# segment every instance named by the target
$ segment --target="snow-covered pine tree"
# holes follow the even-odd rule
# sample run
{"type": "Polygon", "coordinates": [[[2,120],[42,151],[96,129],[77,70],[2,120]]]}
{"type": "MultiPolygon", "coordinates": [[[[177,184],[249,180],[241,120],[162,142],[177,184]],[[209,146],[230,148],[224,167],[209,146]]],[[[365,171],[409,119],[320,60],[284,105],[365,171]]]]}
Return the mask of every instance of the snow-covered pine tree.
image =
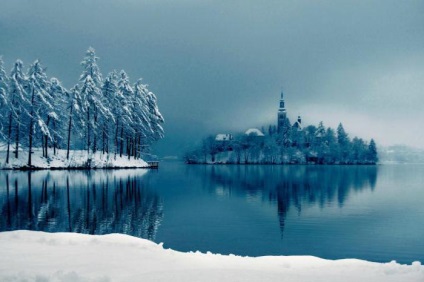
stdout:
{"type": "MultiPolygon", "coordinates": [[[[279,128],[277,139],[278,144],[285,147],[289,147],[291,142],[290,138],[292,127],[290,121],[288,117],[285,117],[282,124],[281,128],[279,128]]],[[[294,128],[293,128],[293,130],[298,130],[294,128]]]]}
{"type": "Polygon", "coordinates": [[[370,163],[374,164],[378,162],[378,158],[377,147],[375,142],[374,139],[371,139],[369,144],[368,147],[367,158],[370,163]]]}
{"type": "Polygon", "coordinates": [[[340,154],[339,158],[343,164],[344,163],[348,160],[347,159],[349,154],[349,149],[350,141],[348,135],[345,131],[343,126],[340,122],[337,128],[337,140],[339,148],[340,154]]]}
{"type": "Polygon", "coordinates": [[[19,152],[20,136],[21,134],[20,129],[22,121],[22,113],[27,113],[27,108],[29,103],[27,95],[27,79],[25,75],[22,70],[23,66],[23,62],[21,60],[17,60],[14,65],[11,71],[9,79],[8,91],[9,103],[8,124],[7,149],[6,164],[9,160],[10,145],[12,141],[12,130],[14,130],[15,142],[15,146],[14,150],[15,154],[15,158],[19,158],[19,152]]]}
{"type": "Polygon", "coordinates": [[[119,150],[120,156],[122,157],[124,146],[124,140],[127,139],[127,153],[129,148],[129,138],[134,132],[134,122],[133,118],[134,114],[131,110],[134,102],[134,91],[131,86],[127,75],[125,71],[121,70],[119,79],[118,84],[118,90],[120,94],[119,96],[120,100],[121,98],[120,105],[122,109],[121,114],[118,118],[120,119],[120,131],[119,135],[120,135],[119,141],[120,145],[119,150]]]}
{"type": "Polygon", "coordinates": [[[6,139],[5,129],[6,125],[8,109],[9,105],[9,100],[7,88],[8,88],[8,77],[4,68],[4,63],[1,56],[0,57],[0,134],[3,139],[6,139]]]}
{"type": "Polygon", "coordinates": [[[140,157],[142,150],[142,145],[148,145],[150,139],[154,134],[150,117],[150,112],[148,98],[148,93],[147,86],[142,83],[142,79],[140,79],[134,84],[135,98],[135,102],[133,106],[133,112],[135,112],[136,117],[136,121],[137,129],[136,127],[135,147],[135,156],[140,157]],[[144,144],[145,141],[148,144],[144,144]]]}
{"type": "Polygon", "coordinates": [[[158,108],[157,99],[154,93],[150,91],[148,91],[147,96],[148,105],[150,116],[149,115],[150,121],[150,126],[153,130],[152,141],[157,141],[164,137],[164,131],[163,129],[164,119],[158,108]]]}
{"type": "Polygon", "coordinates": [[[119,77],[116,71],[111,71],[113,72],[109,73],[102,88],[103,94],[108,103],[112,119],[111,130],[113,136],[113,142],[115,146],[115,158],[119,151],[119,138],[120,126],[122,122],[123,113],[123,109],[121,105],[124,101],[124,97],[123,97],[121,92],[118,87],[118,81],[119,77]]]}
{"type": "MultiPolygon", "coordinates": [[[[60,81],[56,78],[51,78],[50,83],[49,92],[52,99],[51,103],[53,107],[49,113],[48,113],[46,125],[51,133],[54,155],[56,155],[56,150],[60,144],[63,132],[62,133],[63,128],[62,123],[64,122],[66,114],[66,102],[68,94],[66,89],[62,85],[60,81]]],[[[45,150],[45,155],[47,158],[48,139],[49,138],[45,138],[44,142],[45,150]]]]}
{"type": "Polygon", "coordinates": [[[321,162],[323,161],[326,149],[326,148],[324,140],[326,134],[326,130],[322,121],[321,121],[316,129],[315,133],[314,140],[313,148],[317,154],[318,161],[321,162]]]}
{"type": "Polygon", "coordinates": [[[34,139],[35,129],[38,128],[44,137],[46,137],[52,140],[52,135],[47,124],[43,117],[48,118],[53,109],[52,102],[52,98],[48,90],[50,86],[44,69],[37,59],[30,67],[28,73],[28,93],[30,94],[29,125],[28,162],[28,166],[32,167],[32,148],[34,139]]]}
{"type": "Polygon", "coordinates": [[[97,62],[99,58],[96,55],[94,49],[90,47],[87,51],[86,55],[81,63],[84,69],[80,77],[81,87],[82,109],[86,115],[86,121],[87,131],[86,135],[87,139],[87,152],[89,153],[91,145],[93,145],[92,149],[93,153],[97,151],[97,141],[99,120],[106,115],[110,115],[110,111],[102,104],[105,102],[100,89],[102,85],[102,77],[97,62]],[[91,140],[93,140],[93,144],[91,144],[91,140]],[[92,135],[94,139],[91,139],[92,135]]]}
{"type": "Polygon", "coordinates": [[[81,125],[78,127],[81,134],[83,136],[84,120],[84,115],[81,110],[82,100],[79,91],[78,85],[75,85],[71,90],[66,92],[66,96],[65,100],[67,119],[67,159],[69,159],[70,148],[72,131],[73,131],[74,124],[81,125]]]}
{"type": "Polygon", "coordinates": [[[81,63],[84,69],[81,75],[79,80],[82,82],[88,77],[89,77],[93,80],[94,84],[98,87],[100,87],[102,83],[102,75],[99,68],[97,64],[99,57],[96,56],[95,49],[91,47],[89,47],[83,60],[81,63]]]}
{"type": "Polygon", "coordinates": [[[105,100],[105,107],[109,109],[110,114],[103,120],[102,127],[102,153],[109,153],[109,139],[115,135],[111,133],[115,131],[116,125],[120,121],[115,117],[119,116],[120,110],[120,105],[121,99],[119,99],[120,94],[118,90],[117,82],[118,78],[116,71],[113,71],[108,74],[104,80],[102,88],[102,93],[105,100]]]}

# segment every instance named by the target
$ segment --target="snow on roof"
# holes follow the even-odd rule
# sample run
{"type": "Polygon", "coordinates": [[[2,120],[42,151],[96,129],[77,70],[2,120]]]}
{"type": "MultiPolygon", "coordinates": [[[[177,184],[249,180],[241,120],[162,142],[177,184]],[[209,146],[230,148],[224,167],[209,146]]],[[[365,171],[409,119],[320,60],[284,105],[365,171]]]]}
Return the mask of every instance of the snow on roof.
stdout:
{"type": "Polygon", "coordinates": [[[249,129],[244,133],[247,135],[253,135],[260,136],[264,136],[264,135],[259,129],[255,128],[251,128],[249,129]]]}
{"type": "Polygon", "coordinates": [[[217,134],[215,140],[218,141],[223,141],[232,140],[232,135],[230,134],[217,134]]]}
{"type": "Polygon", "coordinates": [[[294,128],[298,128],[300,131],[302,129],[301,122],[300,124],[297,120],[293,125],[294,128]]]}

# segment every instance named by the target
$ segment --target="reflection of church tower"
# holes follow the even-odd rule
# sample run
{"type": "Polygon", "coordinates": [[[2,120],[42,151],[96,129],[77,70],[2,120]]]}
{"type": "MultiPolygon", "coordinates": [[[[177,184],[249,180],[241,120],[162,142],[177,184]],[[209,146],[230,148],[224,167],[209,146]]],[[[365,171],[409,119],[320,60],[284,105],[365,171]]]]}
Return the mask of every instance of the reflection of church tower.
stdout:
{"type": "Polygon", "coordinates": [[[280,104],[278,112],[278,122],[277,124],[278,128],[277,128],[279,133],[280,132],[284,125],[284,124],[286,117],[286,112],[285,105],[284,101],[283,92],[281,92],[280,104]]]}

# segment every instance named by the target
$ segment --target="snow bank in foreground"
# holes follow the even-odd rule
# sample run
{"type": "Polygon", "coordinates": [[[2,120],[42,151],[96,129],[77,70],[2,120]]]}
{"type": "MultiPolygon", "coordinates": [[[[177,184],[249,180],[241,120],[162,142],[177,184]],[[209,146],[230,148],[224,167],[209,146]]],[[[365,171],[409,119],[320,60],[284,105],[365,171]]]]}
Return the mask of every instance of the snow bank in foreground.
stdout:
{"type": "Polygon", "coordinates": [[[196,253],[183,253],[163,248],[162,246],[146,240],[118,234],[95,236],[71,233],[48,233],[29,231],[0,232],[0,281],[221,281],[338,281],[375,281],[424,281],[424,268],[418,261],[410,265],[400,265],[395,262],[387,263],[375,263],[352,259],[332,261],[309,256],[249,257],[230,256],[196,253]]]}
{"type": "MultiPolygon", "coordinates": [[[[34,149],[32,156],[32,164],[34,168],[54,169],[55,168],[130,168],[141,168],[149,166],[145,161],[139,159],[135,160],[134,158],[128,159],[127,155],[120,158],[118,154],[115,159],[114,154],[103,154],[100,152],[87,156],[87,151],[83,150],[75,150],[70,152],[69,161],[66,157],[66,150],[58,150],[57,154],[53,156],[53,151],[49,151],[49,158],[42,157],[42,149],[34,149]]],[[[19,158],[16,159],[11,152],[9,164],[5,164],[6,156],[6,151],[0,151],[0,168],[6,169],[26,167],[28,162],[28,151],[19,151],[19,158]]]]}

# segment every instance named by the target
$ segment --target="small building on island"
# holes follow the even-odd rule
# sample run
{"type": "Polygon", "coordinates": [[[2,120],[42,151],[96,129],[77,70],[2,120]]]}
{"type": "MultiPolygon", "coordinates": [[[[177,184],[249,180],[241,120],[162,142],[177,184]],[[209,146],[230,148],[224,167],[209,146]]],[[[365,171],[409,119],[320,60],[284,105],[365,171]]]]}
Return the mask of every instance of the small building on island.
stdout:
{"type": "Polygon", "coordinates": [[[222,142],[230,141],[233,140],[233,135],[231,134],[217,134],[215,138],[215,141],[222,142]]]}
{"type": "Polygon", "coordinates": [[[250,136],[260,137],[264,137],[265,136],[263,132],[256,128],[251,128],[249,129],[245,132],[245,135],[250,136]]]}

